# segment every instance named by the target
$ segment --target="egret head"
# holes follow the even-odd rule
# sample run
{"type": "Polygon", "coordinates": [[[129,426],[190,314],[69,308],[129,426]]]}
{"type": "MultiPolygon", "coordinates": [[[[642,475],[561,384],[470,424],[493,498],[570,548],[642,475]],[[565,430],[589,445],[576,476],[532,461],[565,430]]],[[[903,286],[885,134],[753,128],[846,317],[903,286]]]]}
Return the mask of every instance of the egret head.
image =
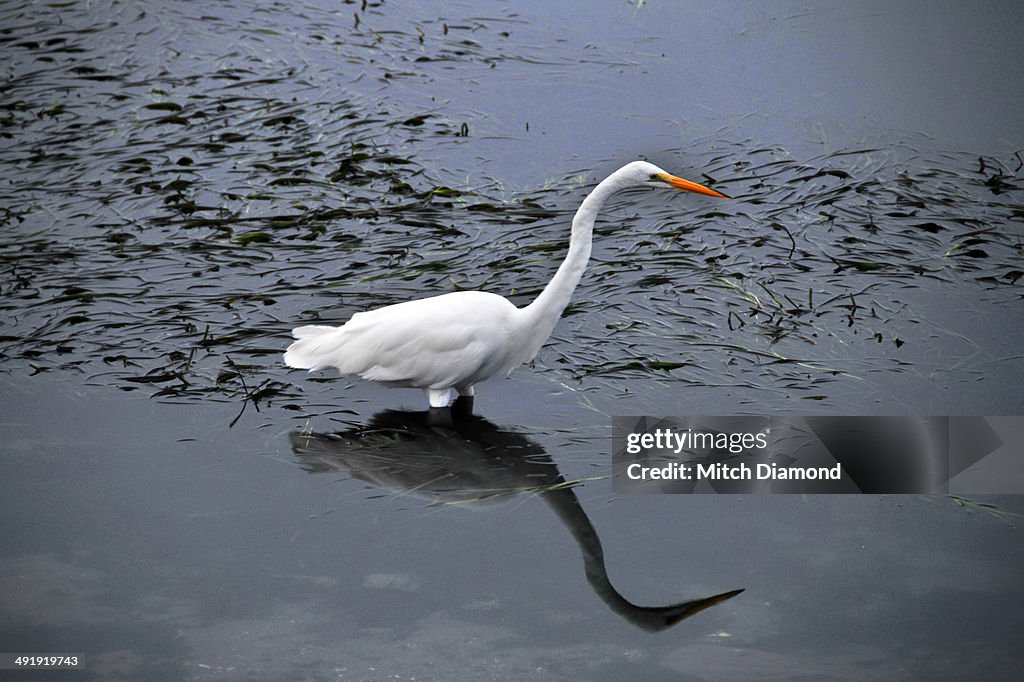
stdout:
{"type": "Polygon", "coordinates": [[[620,172],[624,173],[626,182],[630,184],[639,184],[660,187],[667,187],[722,198],[731,198],[727,195],[694,182],[677,177],[665,171],[656,165],[643,161],[636,161],[622,168],[620,172]]]}

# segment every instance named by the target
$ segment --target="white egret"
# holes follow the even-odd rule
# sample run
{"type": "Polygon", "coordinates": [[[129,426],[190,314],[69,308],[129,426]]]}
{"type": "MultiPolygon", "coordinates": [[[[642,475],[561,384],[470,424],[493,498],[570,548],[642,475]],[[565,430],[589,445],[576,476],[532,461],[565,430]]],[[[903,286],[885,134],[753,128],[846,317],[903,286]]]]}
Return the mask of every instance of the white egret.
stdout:
{"type": "Polygon", "coordinates": [[[599,210],[611,195],[624,188],[643,185],[667,187],[723,198],[729,197],[710,188],[672,175],[650,163],[639,161],[627,164],[603,180],[586,197],[573,218],[568,253],[550,282],[533,302],[520,309],[500,295],[479,291],[461,291],[405,302],[356,314],[341,327],[313,325],[295,328],[292,333],[297,340],[289,346],[283,358],[287,366],[312,370],[333,367],[343,373],[394,387],[415,387],[425,389],[431,407],[446,407],[458,396],[474,396],[474,385],[494,375],[509,375],[515,368],[533,359],[551,334],[576,287],[590,257],[593,227],[599,210]]]}

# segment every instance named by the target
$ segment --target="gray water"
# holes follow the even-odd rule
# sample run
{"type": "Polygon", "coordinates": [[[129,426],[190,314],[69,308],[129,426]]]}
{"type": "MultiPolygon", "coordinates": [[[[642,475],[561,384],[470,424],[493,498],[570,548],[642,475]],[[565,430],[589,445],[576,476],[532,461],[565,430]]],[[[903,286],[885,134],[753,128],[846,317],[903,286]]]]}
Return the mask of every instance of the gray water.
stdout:
{"type": "MultiPolygon", "coordinates": [[[[0,264],[3,541],[0,548],[0,651],[79,652],[86,663],[75,679],[1018,679],[1021,665],[1020,497],[614,496],[609,480],[611,414],[1021,414],[1022,164],[1022,10],[1015,4],[768,3],[745,6],[678,3],[281,3],[74,3],[4,4],[0,264]],[[638,156],[730,194],[732,201],[640,191],[613,200],[598,224],[594,258],[565,318],[533,366],[480,386],[476,422],[424,426],[422,395],[282,367],[289,329],[310,319],[339,324],[357,311],[432,293],[479,287],[528,303],[556,268],[577,203],[603,175],[638,156]],[[635,605],[665,605],[745,587],[746,592],[654,635],[607,588],[635,605]],[[608,584],[595,577],[594,532],[600,539],[608,584]]],[[[999,459],[1019,458],[1019,443],[1008,430],[999,459]]]]}

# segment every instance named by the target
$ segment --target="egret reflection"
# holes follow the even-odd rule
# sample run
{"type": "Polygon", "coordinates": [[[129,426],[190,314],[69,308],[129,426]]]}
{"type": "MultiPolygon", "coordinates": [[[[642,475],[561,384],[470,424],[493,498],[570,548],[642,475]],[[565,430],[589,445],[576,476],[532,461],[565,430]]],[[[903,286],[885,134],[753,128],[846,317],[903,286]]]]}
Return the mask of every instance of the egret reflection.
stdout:
{"type": "Polygon", "coordinates": [[[611,610],[636,626],[652,632],[667,629],[685,619],[742,593],[742,588],[705,598],[657,607],[639,606],[629,601],[614,588],[607,573],[601,540],[573,490],[573,483],[566,481],[549,455],[537,443],[522,434],[500,428],[482,417],[468,414],[442,421],[429,411],[386,411],[375,414],[366,426],[331,434],[294,432],[290,435],[293,452],[310,474],[343,471],[360,480],[404,494],[411,494],[442,504],[482,503],[526,492],[537,494],[547,503],[570,532],[582,553],[586,577],[592,588],[611,610]]]}

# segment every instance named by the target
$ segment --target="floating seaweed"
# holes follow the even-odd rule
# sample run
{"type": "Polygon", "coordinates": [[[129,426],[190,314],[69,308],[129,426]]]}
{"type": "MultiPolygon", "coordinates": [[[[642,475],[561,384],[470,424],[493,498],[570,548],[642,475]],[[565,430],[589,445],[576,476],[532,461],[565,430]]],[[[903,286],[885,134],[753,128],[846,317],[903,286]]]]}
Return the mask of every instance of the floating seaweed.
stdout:
{"type": "MultiPolygon", "coordinates": [[[[246,19],[237,26],[214,13],[204,19],[204,30],[240,36],[236,52],[166,70],[140,60],[120,61],[42,18],[9,47],[13,63],[0,125],[11,152],[4,157],[0,307],[11,321],[0,338],[0,356],[11,371],[74,371],[126,390],[150,391],[161,399],[295,404],[300,389],[286,382],[278,356],[296,320],[340,322],[359,310],[432,293],[483,287],[526,304],[549,278],[566,245],[569,220],[589,183],[582,171],[563,172],[517,191],[483,174],[466,172],[465,147],[487,143],[484,123],[434,102],[403,104],[378,93],[403,81],[444,81],[452,63],[482,69],[558,64],[562,57],[509,44],[508,29],[527,30],[513,17],[459,20],[393,15],[369,5],[352,28],[310,18],[296,40],[246,19]],[[287,59],[262,58],[245,50],[246,41],[289,51],[287,59]],[[36,70],[30,65],[58,51],[63,59],[36,70]],[[337,82],[347,68],[363,76],[337,82]],[[54,103],[51,92],[75,92],[54,103]]],[[[1000,157],[938,148],[913,136],[894,134],[886,145],[842,146],[811,157],[743,137],[728,126],[667,155],[693,159],[694,150],[712,150],[696,162],[708,180],[737,197],[722,206],[632,196],[598,224],[595,257],[561,329],[536,362],[586,400],[589,389],[641,396],[655,407],[676,401],[678,388],[733,386],[754,409],[803,397],[823,406],[873,410],[877,399],[917,394],[938,375],[945,386],[975,387],[981,370],[1013,355],[973,338],[974,329],[954,326],[945,311],[958,306],[986,312],[987,320],[1018,319],[1024,258],[1018,153],[1000,157]]],[[[106,29],[143,32],[170,46],[169,22],[151,12],[106,29]]],[[[581,63],[598,69],[628,63],[595,49],[581,63]]],[[[69,8],[60,15],[66,26],[91,19],[69,8]]],[[[1021,377],[1021,362],[1010,362],[999,375],[1021,377]]]]}

